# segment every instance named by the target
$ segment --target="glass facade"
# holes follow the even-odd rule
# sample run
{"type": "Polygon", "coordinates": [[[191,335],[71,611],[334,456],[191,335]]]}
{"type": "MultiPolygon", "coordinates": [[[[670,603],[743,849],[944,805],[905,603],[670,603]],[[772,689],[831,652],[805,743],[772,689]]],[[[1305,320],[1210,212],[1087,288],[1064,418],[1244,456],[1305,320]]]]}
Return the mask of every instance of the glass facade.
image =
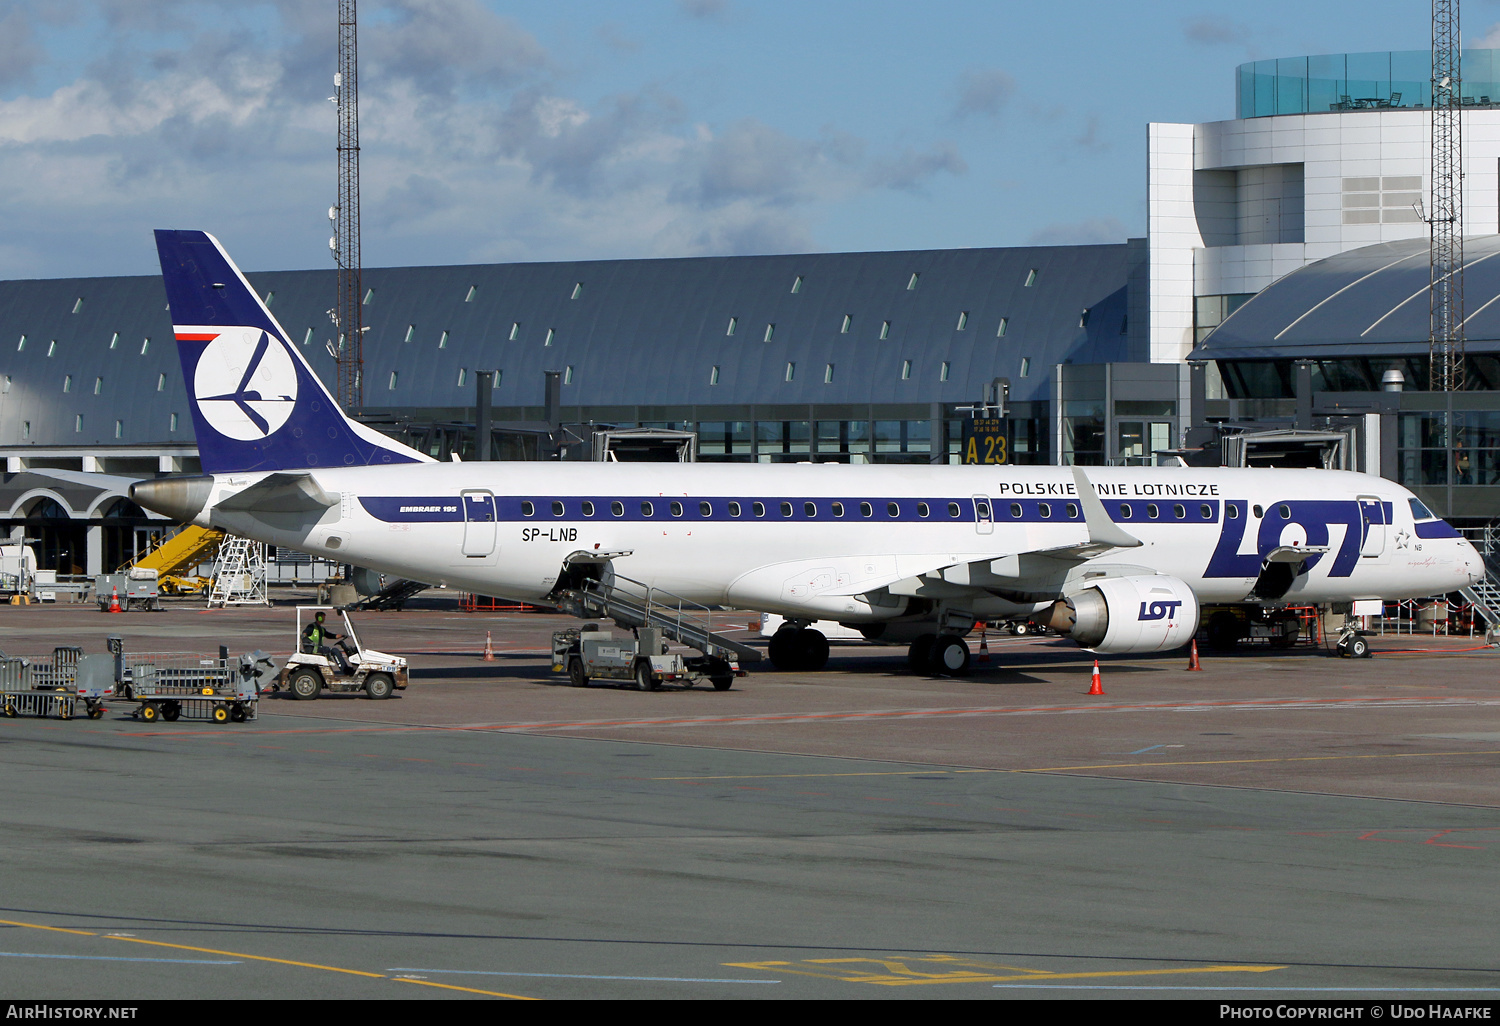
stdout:
{"type": "MultiPolygon", "coordinates": [[[[1431,105],[1431,53],[1426,50],[1321,55],[1263,60],[1240,65],[1237,70],[1237,116],[1241,118],[1372,109],[1422,109],[1431,105]]],[[[1500,50],[1478,49],[1462,52],[1462,101],[1465,107],[1500,107],[1500,50]]]]}

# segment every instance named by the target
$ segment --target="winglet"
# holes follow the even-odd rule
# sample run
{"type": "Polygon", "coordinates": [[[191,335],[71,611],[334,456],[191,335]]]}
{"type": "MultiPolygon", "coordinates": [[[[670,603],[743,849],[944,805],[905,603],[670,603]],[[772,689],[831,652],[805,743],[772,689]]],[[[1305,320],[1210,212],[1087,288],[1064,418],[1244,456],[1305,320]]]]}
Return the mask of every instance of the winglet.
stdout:
{"type": "Polygon", "coordinates": [[[1089,536],[1089,545],[1104,548],[1134,548],[1143,544],[1140,540],[1130,535],[1113,522],[1106,511],[1094,488],[1079,466],[1075,465],[1071,467],[1081,508],[1084,515],[1089,536]]]}

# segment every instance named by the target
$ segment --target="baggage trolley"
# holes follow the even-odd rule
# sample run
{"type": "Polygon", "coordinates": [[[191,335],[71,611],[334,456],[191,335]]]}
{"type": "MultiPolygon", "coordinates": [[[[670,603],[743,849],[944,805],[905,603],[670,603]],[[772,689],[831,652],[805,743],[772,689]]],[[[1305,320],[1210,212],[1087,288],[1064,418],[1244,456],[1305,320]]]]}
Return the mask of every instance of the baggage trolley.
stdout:
{"type": "Polygon", "coordinates": [[[112,654],[84,655],[75,647],[55,649],[53,664],[33,664],[26,659],[9,657],[0,659],[0,707],[8,718],[22,715],[51,716],[67,720],[81,713],[91,719],[99,719],[106,710],[104,701],[114,695],[116,683],[115,658],[112,654]]]}
{"type": "Polygon", "coordinates": [[[215,723],[242,722],[257,719],[258,700],[261,687],[276,675],[275,663],[268,654],[258,651],[230,660],[224,648],[217,658],[185,654],[123,655],[121,661],[124,665],[122,685],[126,700],[136,703],[137,707],[132,715],[149,724],[161,719],[172,722],[182,718],[207,720],[215,723]]]}

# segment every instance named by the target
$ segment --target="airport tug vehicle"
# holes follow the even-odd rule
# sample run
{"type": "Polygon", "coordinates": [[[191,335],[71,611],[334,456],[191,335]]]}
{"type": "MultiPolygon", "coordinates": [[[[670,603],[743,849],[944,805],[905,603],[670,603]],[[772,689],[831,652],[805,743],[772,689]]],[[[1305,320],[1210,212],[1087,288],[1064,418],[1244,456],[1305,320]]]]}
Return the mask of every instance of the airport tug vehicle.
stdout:
{"type": "Polygon", "coordinates": [[[408,682],[408,663],[406,659],[367,648],[361,644],[347,611],[326,606],[298,606],[296,612],[295,653],[287,659],[275,689],[288,689],[296,699],[314,700],[325,690],[336,693],[364,692],[372,699],[387,699],[396,690],[404,690],[408,682]],[[342,619],[345,635],[326,648],[334,652],[333,658],[316,651],[303,634],[306,625],[310,625],[319,611],[328,616],[337,613],[342,619]]]}
{"type": "Polygon", "coordinates": [[[671,652],[660,629],[644,627],[632,629],[633,636],[618,637],[594,624],[587,624],[580,628],[570,628],[556,632],[552,636],[553,672],[566,672],[573,687],[585,687],[594,679],[634,681],[636,687],[643,691],[657,690],[662,682],[680,683],[690,687],[705,680],[717,690],[729,690],[737,676],[744,675],[735,663],[707,657],[699,658],[671,652]]]}

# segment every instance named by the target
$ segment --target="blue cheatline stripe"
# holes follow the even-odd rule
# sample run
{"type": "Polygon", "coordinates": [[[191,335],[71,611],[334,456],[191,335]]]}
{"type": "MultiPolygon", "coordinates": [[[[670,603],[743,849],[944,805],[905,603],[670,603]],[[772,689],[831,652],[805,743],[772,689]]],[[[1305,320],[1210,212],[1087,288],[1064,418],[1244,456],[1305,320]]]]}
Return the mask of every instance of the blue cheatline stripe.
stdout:
{"type": "Polygon", "coordinates": [[[224,965],[241,964],[237,961],[227,961],[122,957],[51,954],[0,952],[1,957],[105,961],[115,962],[191,964],[210,965],[224,965]]]}
{"type": "MultiPolygon", "coordinates": [[[[369,514],[384,522],[435,522],[490,521],[534,524],[538,526],[575,526],[603,522],[819,522],[900,522],[963,525],[977,522],[1050,524],[1083,521],[1076,499],[1065,496],[1050,499],[990,497],[988,514],[978,509],[973,496],[926,498],[894,497],[724,496],[611,496],[543,495],[527,497],[504,495],[476,499],[471,493],[462,498],[449,496],[361,496],[359,501],[369,514]],[[561,504],[562,513],[555,513],[553,503],[561,504]]],[[[1105,508],[1116,522],[1215,524],[1219,517],[1219,499],[1183,498],[1179,499],[1108,501],[1105,508]]]]}
{"type": "Polygon", "coordinates": [[[1220,992],[1239,991],[1278,993],[1333,993],[1337,992],[1360,993],[1382,992],[1397,993],[1491,993],[1500,992],[1500,988],[1380,987],[1283,987],[1257,986],[1224,986],[1220,987],[1198,986],[1134,985],[1079,985],[993,984],[994,989],[1090,990],[1108,990],[1141,991],[1147,990],[1220,992]]]}
{"type": "Polygon", "coordinates": [[[607,975],[511,972],[491,971],[446,970],[403,968],[390,968],[385,972],[494,976],[629,981],[714,983],[733,984],[780,984],[780,980],[753,979],[689,978],[607,975]]]}

